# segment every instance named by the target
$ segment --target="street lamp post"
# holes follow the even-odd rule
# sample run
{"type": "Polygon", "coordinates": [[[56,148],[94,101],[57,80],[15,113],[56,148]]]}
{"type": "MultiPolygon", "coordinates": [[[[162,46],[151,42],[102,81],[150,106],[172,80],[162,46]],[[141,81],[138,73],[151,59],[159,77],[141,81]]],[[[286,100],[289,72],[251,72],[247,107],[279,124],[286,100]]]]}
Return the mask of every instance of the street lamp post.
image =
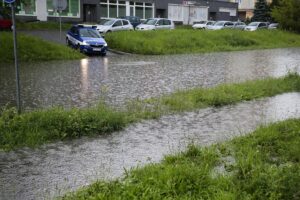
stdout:
{"type": "Polygon", "coordinates": [[[15,0],[4,0],[4,2],[10,4],[11,8],[12,18],[13,39],[14,51],[15,70],[16,82],[16,97],[17,109],[19,115],[21,112],[21,108],[20,91],[20,83],[19,68],[18,63],[17,46],[17,39],[16,30],[15,13],[15,0]]]}

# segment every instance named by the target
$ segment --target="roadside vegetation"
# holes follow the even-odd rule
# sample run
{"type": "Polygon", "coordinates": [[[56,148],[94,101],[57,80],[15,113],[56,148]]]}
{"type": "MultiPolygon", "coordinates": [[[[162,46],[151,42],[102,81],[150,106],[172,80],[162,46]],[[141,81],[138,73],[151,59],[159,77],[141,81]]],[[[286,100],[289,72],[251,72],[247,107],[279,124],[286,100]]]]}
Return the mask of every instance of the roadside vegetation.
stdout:
{"type": "MultiPolygon", "coordinates": [[[[45,41],[41,39],[34,37],[25,35],[18,33],[18,57],[21,62],[42,61],[56,60],[75,59],[79,59],[84,57],[84,55],[66,46],[45,41]]],[[[0,32],[0,42],[1,46],[0,51],[0,63],[9,63],[14,61],[12,32],[0,32]]]]}
{"type": "MultiPolygon", "coordinates": [[[[38,22],[18,22],[17,25],[16,24],[18,30],[31,30],[29,31],[36,30],[59,30],[60,28],[60,26],[59,21],[55,22],[42,22],[36,21],[38,22]]],[[[70,23],[62,23],[62,30],[67,31],[65,30],[71,29],[69,28],[73,25],[70,23]]]]}
{"type": "Polygon", "coordinates": [[[143,167],[125,171],[125,177],[109,182],[99,181],[74,193],[69,194],[62,198],[63,200],[74,199],[166,199],[217,199],[226,199],[230,200],[249,199],[263,200],[268,199],[300,199],[300,119],[294,119],[278,123],[265,127],[261,127],[254,132],[246,136],[236,138],[230,141],[202,148],[191,144],[187,151],[171,156],[166,156],[159,164],[150,164],[143,167]]]}
{"type": "Polygon", "coordinates": [[[196,89],[185,91],[180,91],[170,95],[141,101],[133,101],[125,108],[117,110],[102,104],[91,108],[83,109],[74,108],[69,110],[61,108],[57,108],[28,112],[18,115],[14,108],[4,108],[0,113],[0,149],[7,150],[15,149],[19,147],[27,146],[32,147],[49,142],[80,137],[86,135],[95,135],[108,134],[115,131],[121,130],[129,124],[145,119],[154,119],[166,114],[169,114],[212,106],[221,106],[275,95],[287,92],[300,92],[300,76],[296,74],[292,74],[281,78],[271,78],[235,84],[225,84],[209,89],[196,89]]]}
{"type": "Polygon", "coordinates": [[[108,43],[110,48],[130,53],[154,55],[165,54],[177,54],[200,53],[210,52],[243,50],[275,48],[292,47],[300,47],[300,35],[288,32],[276,30],[272,31],[268,30],[264,30],[251,32],[235,30],[204,31],[202,30],[192,30],[176,29],[174,30],[152,31],[117,32],[106,34],[105,38],[108,43]]]}

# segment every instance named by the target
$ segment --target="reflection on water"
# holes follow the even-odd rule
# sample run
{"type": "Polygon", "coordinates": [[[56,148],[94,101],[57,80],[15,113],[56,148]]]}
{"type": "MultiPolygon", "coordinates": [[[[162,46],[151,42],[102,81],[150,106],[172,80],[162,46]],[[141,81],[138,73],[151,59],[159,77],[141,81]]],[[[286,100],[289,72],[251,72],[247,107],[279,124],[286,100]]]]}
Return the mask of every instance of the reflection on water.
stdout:
{"type": "MultiPolygon", "coordinates": [[[[21,84],[21,94],[23,107],[27,109],[56,106],[73,107],[85,107],[96,104],[99,100],[105,97],[108,103],[115,105],[121,105],[128,100],[139,98],[143,99],[173,92],[179,89],[184,89],[198,87],[211,87],[221,83],[245,81],[245,80],[262,78],[270,76],[283,76],[289,71],[295,70],[300,72],[300,48],[292,48],[290,49],[279,49],[203,54],[186,55],[152,56],[127,55],[125,56],[115,55],[104,57],[94,57],[77,61],[60,61],[41,63],[21,64],[20,68],[21,84]],[[103,94],[102,88],[106,88],[108,90],[103,94]]],[[[8,103],[15,104],[14,66],[0,65],[0,106],[4,105],[8,103]]]]}
{"type": "Polygon", "coordinates": [[[300,118],[300,93],[289,93],[261,100],[242,103],[235,105],[218,108],[209,108],[200,110],[193,112],[188,112],[177,115],[165,116],[158,120],[151,120],[135,124],[130,126],[123,131],[107,136],[101,136],[93,138],[86,138],[46,145],[36,150],[24,149],[8,153],[0,152],[0,199],[41,199],[45,197],[53,197],[64,193],[69,190],[73,190],[90,183],[98,179],[108,179],[121,176],[125,168],[128,169],[132,167],[150,162],[157,162],[162,159],[163,155],[184,149],[188,143],[192,142],[202,145],[207,145],[228,139],[238,135],[244,134],[253,130],[259,125],[289,118],[300,118]]]}

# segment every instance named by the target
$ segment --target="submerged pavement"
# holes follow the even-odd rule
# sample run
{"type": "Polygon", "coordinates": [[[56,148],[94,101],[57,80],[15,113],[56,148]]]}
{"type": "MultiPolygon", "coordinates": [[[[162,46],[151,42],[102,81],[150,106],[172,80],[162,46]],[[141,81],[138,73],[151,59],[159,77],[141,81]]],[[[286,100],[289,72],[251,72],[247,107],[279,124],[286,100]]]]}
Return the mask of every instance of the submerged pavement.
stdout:
{"type": "Polygon", "coordinates": [[[45,145],[34,150],[26,148],[10,152],[0,152],[0,199],[18,199],[22,200],[37,199],[46,199],[53,198],[91,183],[99,179],[111,179],[121,176],[125,169],[143,165],[147,163],[160,161],[164,155],[184,150],[188,144],[192,142],[202,146],[226,140],[236,136],[243,135],[254,130],[257,126],[290,118],[300,118],[300,93],[287,93],[273,97],[255,101],[246,102],[219,108],[209,108],[175,115],[165,116],[157,120],[151,120],[131,125],[123,131],[104,136],[85,138],[45,145]]]}
{"type": "MultiPolygon", "coordinates": [[[[126,55],[109,55],[106,57],[92,57],[85,59],[73,61],[59,61],[40,63],[31,63],[21,64],[20,68],[21,86],[21,96],[23,108],[29,110],[37,108],[45,108],[55,106],[62,106],[67,108],[74,107],[87,107],[95,105],[101,100],[105,101],[109,104],[116,106],[123,105],[128,101],[135,99],[144,99],[174,92],[178,90],[188,89],[198,87],[212,87],[222,83],[239,82],[247,80],[259,79],[267,77],[276,77],[285,75],[290,71],[295,71],[300,72],[300,48],[292,48],[288,49],[280,49],[245,51],[202,54],[158,56],[126,55]]],[[[0,65],[0,74],[6,74],[0,78],[0,106],[8,104],[15,105],[15,96],[14,67],[11,65],[0,65]]]]}

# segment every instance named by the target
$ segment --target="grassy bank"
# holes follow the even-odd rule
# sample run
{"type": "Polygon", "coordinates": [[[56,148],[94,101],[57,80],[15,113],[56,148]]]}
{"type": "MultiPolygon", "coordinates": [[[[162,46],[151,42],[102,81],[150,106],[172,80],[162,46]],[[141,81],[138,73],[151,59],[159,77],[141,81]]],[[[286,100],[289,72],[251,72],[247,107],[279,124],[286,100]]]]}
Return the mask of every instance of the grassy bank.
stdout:
{"type": "Polygon", "coordinates": [[[28,146],[33,147],[45,143],[54,141],[80,137],[86,135],[108,134],[115,131],[120,130],[127,126],[128,124],[136,122],[142,119],[151,119],[160,117],[162,115],[212,106],[220,106],[274,95],[286,92],[300,91],[300,75],[291,74],[282,78],[271,78],[263,80],[251,81],[238,84],[229,84],[221,85],[215,88],[207,89],[196,89],[183,92],[179,92],[159,98],[130,103],[127,108],[121,111],[116,110],[103,105],[99,105],[95,107],[87,109],[76,109],[66,110],[62,108],[55,108],[47,110],[39,110],[17,115],[15,109],[4,109],[0,114],[0,149],[9,150],[24,146],[28,146]]]}
{"type": "MultiPolygon", "coordinates": [[[[84,56],[78,52],[66,46],[58,44],[48,42],[38,38],[21,34],[18,34],[18,57],[21,62],[42,61],[56,60],[75,59],[83,58],[84,56]]],[[[0,51],[0,63],[6,63],[13,62],[14,58],[13,50],[13,46],[12,33],[10,32],[0,32],[0,42],[1,46],[0,51]]]]}
{"type": "MultiPolygon", "coordinates": [[[[58,20],[57,22],[18,22],[17,25],[17,29],[20,30],[58,30],[60,29],[60,25],[58,20]]],[[[70,23],[62,23],[62,30],[68,30],[73,25],[70,23]]]]}
{"type": "Polygon", "coordinates": [[[66,199],[156,199],[217,199],[227,200],[254,199],[258,200],[275,199],[300,199],[300,119],[295,119],[273,124],[268,127],[261,127],[253,133],[247,136],[237,138],[229,142],[219,144],[204,148],[194,146],[190,146],[186,152],[180,153],[174,156],[167,156],[160,164],[151,164],[139,169],[135,169],[127,172],[125,178],[109,182],[97,182],[86,188],[62,198],[66,199]]]}
{"type": "Polygon", "coordinates": [[[300,35],[288,32],[280,31],[269,31],[269,30],[250,32],[235,30],[206,31],[200,30],[192,30],[176,29],[178,30],[155,31],[115,32],[111,34],[107,34],[105,38],[108,43],[110,48],[130,53],[155,55],[162,54],[176,54],[199,53],[209,52],[228,51],[259,49],[286,47],[300,47],[300,35]]]}

